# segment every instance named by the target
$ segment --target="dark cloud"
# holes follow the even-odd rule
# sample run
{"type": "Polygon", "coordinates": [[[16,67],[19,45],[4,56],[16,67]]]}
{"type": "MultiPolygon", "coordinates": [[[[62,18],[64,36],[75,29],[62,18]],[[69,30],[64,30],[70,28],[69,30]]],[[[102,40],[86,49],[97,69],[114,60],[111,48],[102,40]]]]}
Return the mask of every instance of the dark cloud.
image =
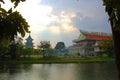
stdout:
{"type": "Polygon", "coordinates": [[[55,14],[59,14],[61,11],[72,12],[77,9],[78,11],[80,4],[78,3],[81,3],[76,0],[42,0],[41,3],[41,4],[46,5],[52,6],[53,8],[53,12],[51,13],[55,14]]]}
{"type": "Polygon", "coordinates": [[[102,18],[98,19],[95,19],[91,17],[87,16],[85,17],[81,16],[83,15],[79,13],[75,13],[78,15],[72,19],[72,24],[79,29],[91,31],[98,31],[103,32],[101,31],[106,32],[111,32],[111,29],[109,24],[108,23],[108,19],[107,21],[108,17],[104,16],[104,17],[99,16],[102,18]]]}
{"type": "Polygon", "coordinates": [[[82,10],[86,11],[85,10],[93,12],[93,11],[96,12],[94,11],[98,12],[101,8],[102,10],[101,5],[102,7],[102,0],[78,0],[80,1],[76,0],[42,0],[41,3],[41,4],[46,5],[52,6],[53,8],[53,13],[55,13],[63,11],[68,11],[66,12],[70,11],[68,12],[80,11],[84,11],[82,10]]]}
{"type": "MultiPolygon", "coordinates": [[[[75,16],[72,20],[72,24],[79,29],[82,29],[94,31],[100,31],[109,32],[111,31],[110,26],[108,23],[108,18],[105,13],[104,7],[102,5],[102,0],[78,0],[80,1],[76,0],[42,0],[41,4],[52,6],[53,9],[52,14],[57,15],[55,16],[59,16],[61,11],[65,11],[67,13],[65,14],[73,12],[76,13],[76,18],[75,16]]],[[[61,24],[54,22],[53,22],[49,25],[57,25],[57,26],[61,24]]]]}

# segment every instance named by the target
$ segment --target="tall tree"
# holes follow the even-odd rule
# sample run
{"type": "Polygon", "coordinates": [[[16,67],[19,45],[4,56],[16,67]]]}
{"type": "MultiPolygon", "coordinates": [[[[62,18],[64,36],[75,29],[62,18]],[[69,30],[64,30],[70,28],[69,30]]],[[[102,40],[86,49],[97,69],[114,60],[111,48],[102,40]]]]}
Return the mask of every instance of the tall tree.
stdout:
{"type": "Polygon", "coordinates": [[[116,58],[116,62],[118,69],[119,80],[120,80],[120,0],[103,0],[103,4],[105,7],[106,12],[108,13],[109,19],[110,22],[113,35],[114,45],[115,52],[116,58]]]}
{"type": "Polygon", "coordinates": [[[64,42],[58,42],[55,47],[56,50],[60,50],[65,49],[65,45],[64,42]]]}
{"type": "MultiPolygon", "coordinates": [[[[29,26],[27,22],[26,21],[19,12],[15,11],[14,12],[12,8],[7,11],[4,9],[0,7],[0,28],[1,26],[0,33],[0,42],[4,43],[2,44],[7,44],[11,41],[15,40],[15,36],[16,37],[18,33],[21,34],[22,37],[24,37],[26,32],[29,32],[28,27],[29,29],[29,26]]],[[[25,1],[23,0],[11,0],[11,3],[12,1],[15,5],[15,8],[17,6],[20,1],[25,1]]],[[[4,0],[0,0],[0,2],[3,2],[4,4],[4,0]]]]}

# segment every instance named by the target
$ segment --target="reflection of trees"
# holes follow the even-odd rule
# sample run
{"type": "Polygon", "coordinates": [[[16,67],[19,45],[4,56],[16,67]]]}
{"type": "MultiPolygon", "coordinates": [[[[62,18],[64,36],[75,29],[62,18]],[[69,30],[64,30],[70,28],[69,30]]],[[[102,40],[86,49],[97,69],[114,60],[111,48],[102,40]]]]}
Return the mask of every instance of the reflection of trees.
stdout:
{"type": "Polygon", "coordinates": [[[23,64],[22,67],[24,71],[28,71],[31,70],[32,66],[32,64],[23,64]]]}
{"type": "Polygon", "coordinates": [[[8,71],[8,68],[7,70],[6,65],[2,64],[0,64],[0,74],[8,71]]]}
{"type": "Polygon", "coordinates": [[[31,64],[1,64],[0,67],[0,73],[9,73],[10,75],[13,74],[22,72],[30,70],[31,66],[31,64]]]}
{"type": "Polygon", "coordinates": [[[44,80],[48,80],[49,78],[50,72],[51,68],[50,70],[51,66],[51,64],[43,64],[40,71],[40,74],[44,80]]]}
{"type": "Polygon", "coordinates": [[[81,80],[79,79],[84,80],[89,80],[87,79],[92,80],[117,80],[117,76],[116,75],[117,71],[115,70],[116,68],[113,63],[87,63],[83,64],[80,64],[75,67],[78,68],[77,71],[78,69],[76,77],[77,76],[79,76],[77,80],[81,80]]]}

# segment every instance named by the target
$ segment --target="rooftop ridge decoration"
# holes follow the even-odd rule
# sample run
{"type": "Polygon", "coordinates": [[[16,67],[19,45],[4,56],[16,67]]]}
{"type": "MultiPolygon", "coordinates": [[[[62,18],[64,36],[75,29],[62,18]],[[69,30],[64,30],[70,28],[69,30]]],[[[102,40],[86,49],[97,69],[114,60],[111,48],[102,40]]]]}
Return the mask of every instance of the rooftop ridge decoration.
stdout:
{"type": "Polygon", "coordinates": [[[80,30],[80,34],[78,38],[73,40],[73,42],[77,42],[82,41],[87,39],[92,40],[108,40],[112,39],[112,35],[110,33],[102,32],[93,32],[82,30],[80,30]]]}
{"type": "Polygon", "coordinates": [[[83,34],[87,34],[100,36],[112,36],[112,34],[111,33],[101,32],[96,32],[90,31],[92,32],[84,30],[80,30],[81,33],[83,34]]]}

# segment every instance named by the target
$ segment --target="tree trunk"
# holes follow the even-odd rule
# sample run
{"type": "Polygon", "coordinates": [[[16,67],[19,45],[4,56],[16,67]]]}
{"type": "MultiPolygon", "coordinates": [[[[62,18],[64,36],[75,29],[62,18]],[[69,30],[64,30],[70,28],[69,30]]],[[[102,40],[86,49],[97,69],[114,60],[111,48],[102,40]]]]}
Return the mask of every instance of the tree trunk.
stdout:
{"type": "Polygon", "coordinates": [[[119,80],[120,80],[120,32],[119,31],[115,31],[112,29],[113,36],[114,44],[115,54],[117,67],[118,69],[118,74],[119,80]]]}

